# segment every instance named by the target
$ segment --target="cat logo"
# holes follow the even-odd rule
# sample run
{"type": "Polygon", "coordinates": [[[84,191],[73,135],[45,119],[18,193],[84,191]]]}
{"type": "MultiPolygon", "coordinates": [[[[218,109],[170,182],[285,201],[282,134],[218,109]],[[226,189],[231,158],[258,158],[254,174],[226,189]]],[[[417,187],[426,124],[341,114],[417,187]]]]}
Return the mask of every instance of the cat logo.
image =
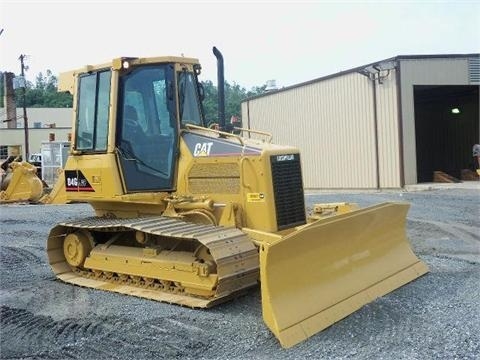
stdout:
{"type": "Polygon", "coordinates": [[[212,148],[213,142],[210,142],[206,143],[196,143],[194,149],[193,155],[196,157],[209,156],[212,148]]]}

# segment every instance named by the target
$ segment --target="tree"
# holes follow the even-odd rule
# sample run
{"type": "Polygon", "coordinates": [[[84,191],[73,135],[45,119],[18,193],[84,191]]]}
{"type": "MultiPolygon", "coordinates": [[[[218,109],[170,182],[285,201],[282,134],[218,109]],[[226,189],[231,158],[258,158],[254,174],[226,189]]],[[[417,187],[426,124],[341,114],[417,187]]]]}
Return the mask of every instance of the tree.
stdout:
{"type": "Polygon", "coordinates": [[[250,91],[247,92],[247,97],[251,97],[260,95],[264,93],[266,89],[266,84],[264,85],[259,87],[259,86],[252,87],[250,91]]]}
{"type": "Polygon", "coordinates": [[[217,123],[218,113],[218,105],[217,101],[218,97],[218,92],[216,88],[211,81],[203,81],[202,84],[204,88],[205,97],[203,101],[203,106],[206,123],[208,125],[212,123],[217,123]]]}
{"type": "Polygon", "coordinates": [[[45,77],[44,77],[42,72],[39,72],[36,77],[35,88],[39,90],[45,90],[46,85],[46,81],[45,77]]]}
{"type": "MultiPolygon", "coordinates": [[[[261,94],[264,92],[266,86],[254,87],[248,91],[235,82],[232,85],[225,81],[225,115],[226,121],[229,121],[232,116],[240,117],[241,113],[241,102],[247,98],[261,94]]],[[[218,123],[218,91],[211,81],[204,81],[202,83],[205,93],[205,98],[203,102],[203,105],[205,116],[207,126],[212,123],[218,123]]]]}
{"type": "MultiPolygon", "coordinates": [[[[28,81],[26,86],[25,103],[26,107],[71,107],[73,102],[72,95],[67,93],[57,92],[58,84],[58,79],[48,68],[45,73],[41,72],[37,74],[34,85],[28,81]]],[[[241,102],[247,98],[262,94],[265,90],[266,85],[253,87],[248,91],[236,82],[230,83],[225,80],[225,117],[228,122],[232,116],[241,117],[241,102]]],[[[207,125],[213,123],[218,123],[218,92],[217,88],[211,81],[207,80],[202,82],[204,88],[205,96],[203,103],[205,117],[207,125]]],[[[15,89],[17,107],[23,107],[23,89],[15,89]]],[[[0,92],[3,95],[3,86],[4,77],[0,76],[0,83],[1,87],[0,92]]],[[[3,106],[3,96],[0,100],[3,106]]]]}
{"type": "MultiPolygon", "coordinates": [[[[27,81],[25,97],[25,105],[28,107],[51,107],[55,108],[62,107],[71,107],[73,102],[73,98],[71,94],[57,92],[58,86],[58,79],[50,70],[46,70],[45,76],[42,72],[38,73],[35,79],[35,85],[27,81]]],[[[23,89],[16,89],[15,93],[16,97],[16,104],[18,108],[23,106],[23,89]]]]}

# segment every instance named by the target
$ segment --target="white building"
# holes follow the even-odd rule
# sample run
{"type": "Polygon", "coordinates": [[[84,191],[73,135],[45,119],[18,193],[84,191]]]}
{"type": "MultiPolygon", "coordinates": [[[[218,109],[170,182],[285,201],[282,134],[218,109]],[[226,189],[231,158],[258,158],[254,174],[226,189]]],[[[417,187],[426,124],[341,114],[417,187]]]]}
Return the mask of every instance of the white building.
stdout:
{"type": "MultiPolygon", "coordinates": [[[[49,141],[53,136],[56,141],[68,141],[69,135],[72,131],[72,108],[27,108],[27,114],[29,129],[29,153],[39,153],[42,142],[49,141]]],[[[23,114],[23,109],[17,108],[16,128],[7,128],[6,113],[5,108],[0,108],[0,160],[7,158],[12,153],[20,153],[25,157],[25,147],[24,149],[25,138],[23,114]]]]}

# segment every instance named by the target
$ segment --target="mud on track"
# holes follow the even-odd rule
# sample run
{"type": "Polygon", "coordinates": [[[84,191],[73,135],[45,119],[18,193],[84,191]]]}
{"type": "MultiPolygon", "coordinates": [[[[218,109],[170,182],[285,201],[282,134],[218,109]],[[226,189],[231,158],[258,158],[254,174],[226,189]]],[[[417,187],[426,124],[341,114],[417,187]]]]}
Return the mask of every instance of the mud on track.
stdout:
{"type": "Polygon", "coordinates": [[[289,350],[282,349],[262,322],[259,290],[255,289],[243,297],[209,310],[195,310],[122,295],[71,286],[55,280],[46,260],[45,245],[49,230],[58,222],[93,215],[89,205],[82,204],[42,206],[36,205],[5,205],[0,207],[0,359],[170,359],[174,358],[197,359],[227,359],[377,358],[392,359],[477,358],[480,353],[480,195],[477,190],[439,190],[410,193],[404,192],[321,194],[307,196],[307,207],[316,202],[355,201],[364,206],[385,201],[407,201],[412,203],[407,226],[414,250],[431,267],[429,274],[368,305],[345,319],[289,350]]]}

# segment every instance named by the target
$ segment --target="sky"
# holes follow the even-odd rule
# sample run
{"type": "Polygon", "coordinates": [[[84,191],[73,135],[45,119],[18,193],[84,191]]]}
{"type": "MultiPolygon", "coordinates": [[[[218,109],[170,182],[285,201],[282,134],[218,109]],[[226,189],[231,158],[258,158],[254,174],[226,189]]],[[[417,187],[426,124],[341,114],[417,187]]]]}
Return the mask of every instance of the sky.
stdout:
{"type": "Polygon", "coordinates": [[[216,61],[211,49],[215,45],[223,54],[225,62],[225,79],[230,83],[234,82],[248,89],[263,85],[269,80],[276,80],[277,86],[281,88],[398,55],[480,53],[480,0],[462,1],[194,1],[44,1],[0,0],[0,65],[0,71],[10,71],[18,74],[20,70],[19,56],[26,53],[28,66],[27,79],[33,82],[38,73],[50,69],[54,74],[78,68],[88,64],[100,64],[122,56],[143,57],[172,55],[199,58],[203,68],[201,79],[216,82],[216,61]]]}

